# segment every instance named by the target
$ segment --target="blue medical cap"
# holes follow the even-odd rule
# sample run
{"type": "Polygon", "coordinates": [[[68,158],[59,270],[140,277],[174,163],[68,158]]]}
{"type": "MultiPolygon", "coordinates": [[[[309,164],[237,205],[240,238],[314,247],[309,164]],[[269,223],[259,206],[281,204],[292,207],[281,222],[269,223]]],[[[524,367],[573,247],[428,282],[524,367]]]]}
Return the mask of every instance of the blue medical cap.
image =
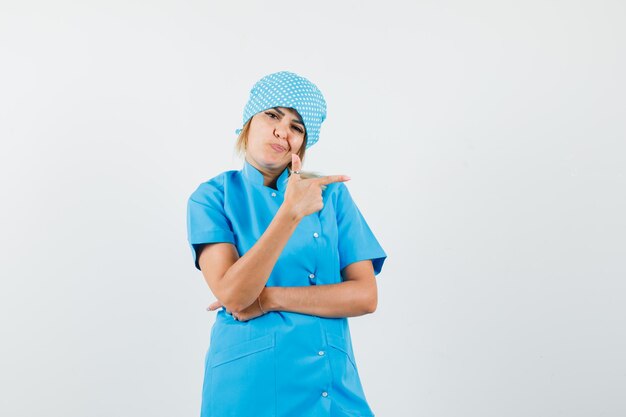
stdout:
{"type": "MultiPolygon", "coordinates": [[[[244,109],[242,127],[253,116],[257,113],[273,107],[286,107],[295,109],[301,116],[307,133],[307,149],[318,141],[321,125],[326,117],[326,102],[320,90],[310,81],[292,72],[286,71],[279,71],[265,76],[255,83],[251,90],[248,101],[244,109]]],[[[239,134],[242,129],[237,129],[234,133],[239,134]]]]}

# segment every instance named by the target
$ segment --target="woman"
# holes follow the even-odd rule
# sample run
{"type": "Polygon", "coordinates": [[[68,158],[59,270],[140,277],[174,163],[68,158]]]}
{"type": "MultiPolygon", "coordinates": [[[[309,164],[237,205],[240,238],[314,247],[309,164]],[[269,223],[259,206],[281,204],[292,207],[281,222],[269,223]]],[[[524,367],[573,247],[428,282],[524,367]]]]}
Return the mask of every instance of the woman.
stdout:
{"type": "Polygon", "coordinates": [[[344,182],[350,179],[346,175],[318,176],[301,173],[305,150],[318,141],[321,124],[326,117],[326,103],[319,89],[308,80],[291,72],[283,71],[265,76],[254,85],[244,112],[238,147],[246,153],[243,168],[238,171],[227,171],[199,185],[188,200],[188,237],[196,268],[200,269],[216,300],[208,309],[220,308],[211,331],[210,344],[206,357],[201,410],[202,417],[327,416],[347,417],[373,416],[364,394],[355,362],[347,318],[374,312],[377,301],[376,275],[380,272],[386,255],[352,199],[344,182]]]}

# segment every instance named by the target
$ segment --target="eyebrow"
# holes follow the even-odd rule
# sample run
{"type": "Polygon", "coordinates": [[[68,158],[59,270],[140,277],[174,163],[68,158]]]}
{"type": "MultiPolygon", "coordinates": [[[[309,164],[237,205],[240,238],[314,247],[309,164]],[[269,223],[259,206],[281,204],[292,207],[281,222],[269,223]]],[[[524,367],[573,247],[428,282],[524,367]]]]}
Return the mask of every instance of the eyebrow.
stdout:
{"type": "MultiPolygon", "coordinates": [[[[274,107],[271,109],[273,109],[283,116],[285,115],[278,107],[274,107]]],[[[296,118],[294,118],[293,121],[304,126],[303,122],[296,118]]]]}

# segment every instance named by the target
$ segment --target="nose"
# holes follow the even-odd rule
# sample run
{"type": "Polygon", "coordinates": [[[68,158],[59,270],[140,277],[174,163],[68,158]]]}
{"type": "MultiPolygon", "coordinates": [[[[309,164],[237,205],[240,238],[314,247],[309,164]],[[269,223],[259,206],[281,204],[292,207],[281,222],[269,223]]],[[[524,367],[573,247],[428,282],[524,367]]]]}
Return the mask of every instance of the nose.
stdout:
{"type": "Polygon", "coordinates": [[[287,133],[286,135],[287,129],[280,124],[277,124],[274,130],[274,133],[278,138],[285,139],[286,141],[287,137],[287,133]]]}

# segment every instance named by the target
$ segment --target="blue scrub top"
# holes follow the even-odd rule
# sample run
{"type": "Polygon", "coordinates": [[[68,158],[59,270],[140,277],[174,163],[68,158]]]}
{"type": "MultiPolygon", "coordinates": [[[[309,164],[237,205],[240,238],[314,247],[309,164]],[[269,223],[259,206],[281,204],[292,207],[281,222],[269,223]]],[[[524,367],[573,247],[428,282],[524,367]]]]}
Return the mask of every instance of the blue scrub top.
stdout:
{"type": "MultiPolygon", "coordinates": [[[[237,321],[223,308],[219,310],[211,331],[210,345],[206,355],[201,412],[202,417],[235,416],[239,417],[318,416],[373,416],[364,394],[355,361],[347,318],[329,318],[284,311],[274,311],[245,322],[237,321]]],[[[386,255],[352,198],[344,182],[330,183],[323,192],[324,209],[302,219],[284,248],[269,277],[266,286],[308,286],[342,283],[341,269],[354,262],[371,259],[376,276],[381,271],[386,255]]],[[[283,201],[289,175],[287,167],[279,177],[275,189],[264,185],[263,174],[245,160],[242,170],[226,171],[199,185],[188,200],[187,223],[188,239],[196,268],[200,269],[197,259],[197,251],[204,243],[229,242],[236,246],[239,256],[243,256],[256,242],[269,225],[283,201]]]]}

